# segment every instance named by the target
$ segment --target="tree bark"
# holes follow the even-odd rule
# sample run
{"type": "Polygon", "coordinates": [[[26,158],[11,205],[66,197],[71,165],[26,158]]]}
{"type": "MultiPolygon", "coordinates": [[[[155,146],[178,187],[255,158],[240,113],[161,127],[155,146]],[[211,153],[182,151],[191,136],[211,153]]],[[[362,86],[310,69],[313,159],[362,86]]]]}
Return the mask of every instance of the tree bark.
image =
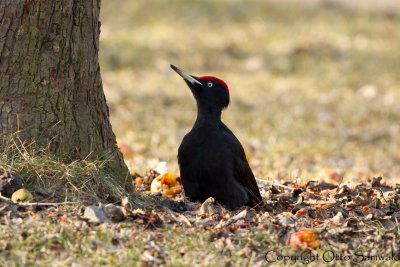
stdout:
{"type": "Polygon", "coordinates": [[[99,20],[100,0],[66,0],[62,1],[46,0],[0,0],[0,133],[13,134],[17,132],[21,140],[33,142],[42,147],[47,147],[55,154],[72,160],[87,158],[95,159],[105,157],[109,157],[108,167],[122,179],[127,174],[128,170],[116,145],[115,137],[109,121],[109,113],[103,90],[98,59],[100,24],[99,20]]]}

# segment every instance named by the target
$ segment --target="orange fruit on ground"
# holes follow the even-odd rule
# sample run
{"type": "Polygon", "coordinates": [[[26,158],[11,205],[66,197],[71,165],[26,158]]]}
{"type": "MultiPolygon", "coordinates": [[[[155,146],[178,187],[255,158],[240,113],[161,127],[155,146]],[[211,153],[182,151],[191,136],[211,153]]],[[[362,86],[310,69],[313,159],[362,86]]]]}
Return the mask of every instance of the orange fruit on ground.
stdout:
{"type": "Polygon", "coordinates": [[[158,192],[162,191],[163,196],[166,197],[171,197],[181,192],[182,189],[180,183],[176,180],[176,176],[169,172],[167,172],[157,177],[152,181],[150,189],[151,192],[158,192]]]}
{"type": "Polygon", "coordinates": [[[182,188],[181,190],[181,186],[178,182],[175,186],[167,188],[168,189],[163,190],[163,196],[166,197],[172,197],[177,194],[181,192],[182,188]]]}
{"type": "Polygon", "coordinates": [[[167,172],[161,175],[161,182],[164,184],[166,184],[170,186],[174,186],[177,182],[176,180],[176,176],[173,174],[169,172],[167,172]]]}
{"type": "Polygon", "coordinates": [[[290,244],[292,248],[303,249],[308,249],[306,248],[314,249],[318,248],[320,246],[320,242],[317,237],[317,235],[314,230],[308,229],[303,229],[303,230],[293,233],[290,238],[290,244]]]}

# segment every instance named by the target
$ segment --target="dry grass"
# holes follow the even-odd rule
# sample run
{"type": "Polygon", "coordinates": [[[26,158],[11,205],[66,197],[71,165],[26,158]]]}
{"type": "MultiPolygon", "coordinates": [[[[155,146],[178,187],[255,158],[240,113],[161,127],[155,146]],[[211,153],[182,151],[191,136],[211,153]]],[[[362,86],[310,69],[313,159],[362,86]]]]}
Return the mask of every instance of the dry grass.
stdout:
{"type": "Polygon", "coordinates": [[[45,148],[37,148],[34,143],[31,144],[23,143],[16,135],[11,137],[0,137],[0,149],[2,152],[0,155],[0,169],[11,172],[19,176],[24,181],[24,186],[36,193],[36,201],[78,201],[83,204],[96,203],[101,201],[114,202],[120,201],[122,197],[131,195],[133,204],[143,205],[143,199],[132,192],[128,192],[122,185],[116,181],[111,174],[105,171],[104,166],[107,160],[100,160],[96,161],[88,160],[78,160],[67,163],[52,155],[45,148]]]}

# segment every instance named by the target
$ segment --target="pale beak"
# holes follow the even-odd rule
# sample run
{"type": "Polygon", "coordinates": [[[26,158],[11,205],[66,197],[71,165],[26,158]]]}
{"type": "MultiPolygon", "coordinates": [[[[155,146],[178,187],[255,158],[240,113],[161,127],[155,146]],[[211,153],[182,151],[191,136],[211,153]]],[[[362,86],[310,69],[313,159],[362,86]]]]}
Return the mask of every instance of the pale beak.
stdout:
{"type": "Polygon", "coordinates": [[[192,85],[197,84],[202,85],[202,83],[201,83],[191,75],[185,71],[180,68],[176,66],[171,64],[171,68],[176,72],[186,81],[192,84],[192,85]]]}

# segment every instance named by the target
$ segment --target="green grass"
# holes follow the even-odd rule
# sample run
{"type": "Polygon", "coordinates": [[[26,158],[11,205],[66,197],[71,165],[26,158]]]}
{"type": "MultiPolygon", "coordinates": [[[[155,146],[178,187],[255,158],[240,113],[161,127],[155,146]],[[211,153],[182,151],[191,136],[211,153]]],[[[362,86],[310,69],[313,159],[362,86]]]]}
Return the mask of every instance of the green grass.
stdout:
{"type": "MultiPolygon", "coordinates": [[[[292,250],[276,240],[276,233],[269,230],[260,231],[256,229],[242,232],[220,234],[219,230],[207,230],[174,226],[170,225],[162,228],[152,229],[144,229],[133,222],[112,225],[88,226],[86,224],[60,223],[50,219],[44,214],[37,218],[11,221],[0,228],[0,233],[2,237],[0,241],[0,254],[2,258],[1,266],[70,266],[74,264],[79,264],[83,266],[148,266],[153,264],[157,266],[232,266],[267,266],[264,258],[267,251],[274,251],[278,255],[300,256],[310,252],[292,250]],[[152,260],[146,259],[144,255],[152,255],[152,260]]],[[[311,266],[321,266],[324,262],[321,257],[327,251],[331,250],[340,255],[350,255],[351,259],[358,260],[353,251],[338,251],[327,246],[312,253],[319,253],[319,260],[311,264],[311,266]]],[[[367,243],[359,246],[357,251],[371,253],[371,249],[367,243]]],[[[288,259],[288,264],[296,266],[304,266],[303,260],[299,259],[295,262],[288,259]]],[[[283,259],[278,259],[274,256],[269,259],[277,259],[276,266],[283,266],[283,259]]],[[[388,266],[398,266],[397,262],[393,261],[383,262],[388,266]]],[[[364,266],[374,266],[374,261],[363,261],[364,266]]],[[[345,264],[345,260],[336,260],[335,263],[341,265],[345,264]]],[[[389,254],[382,250],[381,255],[389,254]]]]}
{"type": "Polygon", "coordinates": [[[237,246],[253,248],[259,246],[254,251],[253,257],[261,258],[267,249],[278,249],[269,237],[267,231],[262,235],[253,233],[242,235],[237,235],[232,238],[232,245],[227,246],[223,239],[213,239],[208,231],[192,229],[182,227],[177,230],[170,227],[159,229],[150,229],[144,230],[140,227],[136,227],[130,223],[123,223],[111,226],[79,227],[72,224],[57,224],[45,219],[39,220],[27,220],[23,223],[11,223],[7,228],[1,227],[0,232],[3,238],[0,242],[1,255],[5,256],[0,266],[70,266],[73,262],[86,266],[110,265],[121,266],[134,266],[141,262],[143,253],[147,252],[156,258],[154,263],[169,266],[187,266],[193,264],[197,266],[224,266],[233,260],[241,266],[252,266],[252,260],[248,252],[237,250],[237,246]]]}

